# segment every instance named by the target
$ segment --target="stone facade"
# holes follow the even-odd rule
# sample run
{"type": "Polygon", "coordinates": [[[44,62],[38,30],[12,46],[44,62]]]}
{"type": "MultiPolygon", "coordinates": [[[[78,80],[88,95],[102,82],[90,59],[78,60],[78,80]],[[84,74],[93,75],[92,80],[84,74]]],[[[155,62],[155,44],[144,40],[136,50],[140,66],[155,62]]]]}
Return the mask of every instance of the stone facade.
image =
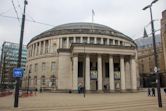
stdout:
{"type": "Polygon", "coordinates": [[[79,87],[84,87],[88,91],[107,91],[111,92],[120,91],[125,91],[129,90],[132,91],[136,91],[138,87],[137,81],[138,76],[137,65],[137,54],[136,45],[132,39],[121,33],[106,26],[98,24],[90,23],[71,23],[58,26],[39,35],[33,38],[29,43],[27,47],[28,51],[26,69],[26,75],[23,80],[23,87],[27,88],[28,86],[32,88],[55,89],[53,90],[69,91],[67,90],[77,91],[79,87]]]}
{"type": "MultiPolygon", "coordinates": [[[[162,43],[161,41],[162,45],[164,54],[164,61],[166,64],[166,10],[162,12],[161,26],[161,37],[162,43]]],[[[166,66],[165,64],[165,68],[166,70],[166,66]]]]}

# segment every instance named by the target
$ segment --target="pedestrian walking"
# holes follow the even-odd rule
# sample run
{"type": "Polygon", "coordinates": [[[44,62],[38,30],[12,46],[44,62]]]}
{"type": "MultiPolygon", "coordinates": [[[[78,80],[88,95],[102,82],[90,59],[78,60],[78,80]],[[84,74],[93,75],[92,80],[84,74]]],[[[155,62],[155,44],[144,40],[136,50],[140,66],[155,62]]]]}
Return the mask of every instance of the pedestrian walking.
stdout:
{"type": "Polygon", "coordinates": [[[42,93],[42,88],[40,86],[40,93],[42,93]]]}
{"type": "Polygon", "coordinates": [[[148,88],[148,96],[151,96],[151,90],[152,89],[148,88]]]}
{"type": "Polygon", "coordinates": [[[152,96],[155,96],[155,88],[152,88],[152,96]]]}
{"type": "Polygon", "coordinates": [[[38,91],[36,87],[35,89],[35,97],[37,92],[38,91]]]}
{"type": "Polygon", "coordinates": [[[79,83],[78,88],[78,93],[81,93],[82,89],[82,85],[83,84],[79,83]]]}
{"type": "Polygon", "coordinates": [[[166,88],[164,88],[165,96],[166,94],[166,88]]]}

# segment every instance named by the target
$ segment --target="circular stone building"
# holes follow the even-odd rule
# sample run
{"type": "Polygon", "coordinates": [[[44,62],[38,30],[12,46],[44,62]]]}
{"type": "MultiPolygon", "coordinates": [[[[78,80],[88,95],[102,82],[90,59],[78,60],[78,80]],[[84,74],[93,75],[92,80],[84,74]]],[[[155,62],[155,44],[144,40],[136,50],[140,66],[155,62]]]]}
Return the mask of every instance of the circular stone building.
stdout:
{"type": "Polygon", "coordinates": [[[28,50],[26,69],[26,73],[23,79],[23,87],[28,88],[26,87],[35,88],[46,90],[69,91],[76,91],[85,85],[86,91],[102,91],[113,92],[117,91],[121,92],[126,91],[137,91],[137,64],[136,62],[137,58],[137,54],[136,45],[132,39],[122,33],[115,30],[107,26],[99,24],[93,23],[69,23],[61,25],[55,27],[42,33],[31,39],[27,46],[28,50]]]}

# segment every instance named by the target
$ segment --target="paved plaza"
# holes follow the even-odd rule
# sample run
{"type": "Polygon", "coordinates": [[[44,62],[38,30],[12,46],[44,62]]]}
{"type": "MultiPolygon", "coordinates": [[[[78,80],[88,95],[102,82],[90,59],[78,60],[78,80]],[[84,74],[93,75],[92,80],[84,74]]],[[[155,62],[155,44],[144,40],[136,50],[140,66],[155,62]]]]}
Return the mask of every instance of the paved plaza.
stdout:
{"type": "Polygon", "coordinates": [[[13,104],[14,98],[13,96],[1,97],[0,100],[0,111],[166,111],[166,96],[162,92],[163,108],[158,108],[157,99],[157,97],[148,97],[146,92],[140,92],[138,93],[113,93],[93,94],[87,94],[85,98],[84,98],[83,94],[78,94],[58,93],[38,93],[37,96],[25,97],[20,98],[19,104],[19,108],[13,108],[13,104]]]}

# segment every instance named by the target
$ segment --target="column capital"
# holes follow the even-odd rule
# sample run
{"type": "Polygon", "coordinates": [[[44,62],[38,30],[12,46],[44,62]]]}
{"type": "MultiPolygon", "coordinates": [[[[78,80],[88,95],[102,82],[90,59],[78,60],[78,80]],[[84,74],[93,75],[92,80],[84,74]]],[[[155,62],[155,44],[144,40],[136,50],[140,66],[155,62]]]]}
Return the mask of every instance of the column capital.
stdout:
{"type": "Polygon", "coordinates": [[[74,53],[73,56],[74,57],[78,57],[78,53],[74,53]]]}
{"type": "Polygon", "coordinates": [[[130,55],[131,60],[132,59],[136,59],[136,55],[130,55]]]}

